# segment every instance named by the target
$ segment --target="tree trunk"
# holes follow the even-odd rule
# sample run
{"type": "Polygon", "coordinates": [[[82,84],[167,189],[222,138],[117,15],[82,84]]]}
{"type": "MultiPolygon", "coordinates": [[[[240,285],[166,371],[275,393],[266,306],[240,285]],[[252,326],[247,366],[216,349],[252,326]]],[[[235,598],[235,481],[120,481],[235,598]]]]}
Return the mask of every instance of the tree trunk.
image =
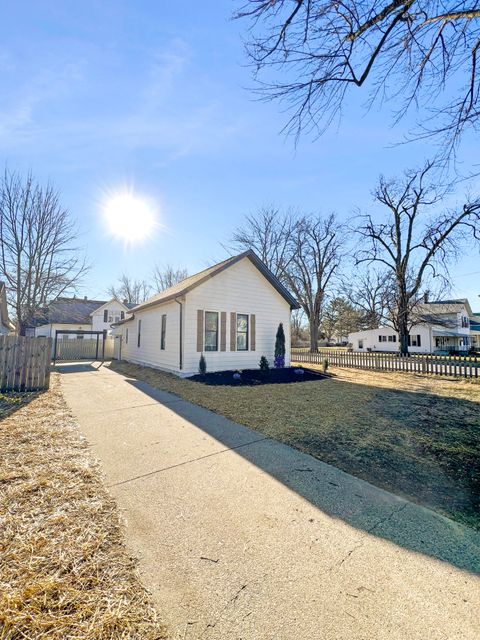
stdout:
{"type": "Polygon", "coordinates": [[[400,347],[400,351],[401,355],[408,355],[408,339],[409,335],[408,318],[408,313],[406,309],[404,310],[399,309],[397,317],[397,325],[399,336],[400,347]]]}
{"type": "Polygon", "coordinates": [[[309,318],[310,336],[310,352],[317,352],[318,348],[318,341],[319,323],[317,318],[309,318]]]}

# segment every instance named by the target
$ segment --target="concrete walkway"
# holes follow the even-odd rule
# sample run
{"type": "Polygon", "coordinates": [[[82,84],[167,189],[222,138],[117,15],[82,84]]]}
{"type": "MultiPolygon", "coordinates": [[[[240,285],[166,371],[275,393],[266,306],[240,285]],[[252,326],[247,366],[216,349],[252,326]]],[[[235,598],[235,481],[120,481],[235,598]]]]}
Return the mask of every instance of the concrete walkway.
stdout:
{"type": "Polygon", "coordinates": [[[140,561],[140,571],[175,639],[273,640],[480,639],[480,579],[473,573],[480,568],[480,535],[430,511],[411,504],[295,450],[184,401],[101,367],[61,365],[63,391],[105,472],[108,484],[126,520],[127,544],[140,561]]]}

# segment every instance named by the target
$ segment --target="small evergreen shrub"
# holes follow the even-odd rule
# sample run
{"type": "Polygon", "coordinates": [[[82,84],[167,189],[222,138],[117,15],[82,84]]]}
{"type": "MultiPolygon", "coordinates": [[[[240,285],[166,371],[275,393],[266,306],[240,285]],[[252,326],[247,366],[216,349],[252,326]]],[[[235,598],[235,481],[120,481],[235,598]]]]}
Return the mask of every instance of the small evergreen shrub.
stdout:
{"type": "Polygon", "coordinates": [[[207,368],[207,366],[205,358],[202,352],[199,362],[199,373],[203,375],[206,374],[207,368]]]}
{"type": "Polygon", "coordinates": [[[270,370],[270,365],[268,359],[263,355],[262,354],[259,365],[260,369],[260,370],[266,372],[270,370]]]}
{"type": "Polygon", "coordinates": [[[323,361],[323,373],[326,373],[328,369],[329,365],[329,362],[327,358],[326,357],[323,361]]]}
{"type": "Polygon", "coordinates": [[[285,365],[285,336],[283,327],[283,323],[280,323],[277,330],[275,343],[274,364],[275,368],[283,368],[285,365]]]}

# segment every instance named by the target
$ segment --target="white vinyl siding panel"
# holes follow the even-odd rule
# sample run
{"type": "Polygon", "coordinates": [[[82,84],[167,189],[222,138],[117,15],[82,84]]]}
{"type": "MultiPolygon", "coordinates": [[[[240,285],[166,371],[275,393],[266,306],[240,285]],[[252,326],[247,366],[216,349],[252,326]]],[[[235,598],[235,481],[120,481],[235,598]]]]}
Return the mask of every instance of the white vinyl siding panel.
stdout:
{"type": "MultiPolygon", "coordinates": [[[[219,319],[222,312],[226,312],[226,326],[227,346],[226,351],[204,352],[208,371],[231,369],[257,368],[261,355],[265,355],[273,367],[275,336],[279,322],[283,322],[286,339],[286,366],[290,365],[290,308],[288,303],[265,278],[251,262],[246,258],[218,274],[193,290],[187,293],[184,318],[185,325],[184,348],[184,373],[197,373],[200,354],[197,350],[197,313],[200,309],[219,312],[219,319]],[[255,351],[251,351],[251,336],[249,336],[249,349],[244,351],[231,350],[230,345],[232,314],[255,315],[255,351]]],[[[235,347],[237,333],[234,325],[235,347]]]]}
{"type": "Polygon", "coordinates": [[[123,343],[122,348],[122,358],[131,362],[155,367],[169,371],[179,372],[179,305],[174,302],[136,312],[133,320],[122,326],[123,343]],[[165,349],[161,349],[161,337],[162,315],[166,315],[166,329],[165,349]],[[141,319],[141,338],[140,347],[137,346],[138,323],[141,319]],[[129,333],[128,345],[125,340],[127,326],[129,333]]]}

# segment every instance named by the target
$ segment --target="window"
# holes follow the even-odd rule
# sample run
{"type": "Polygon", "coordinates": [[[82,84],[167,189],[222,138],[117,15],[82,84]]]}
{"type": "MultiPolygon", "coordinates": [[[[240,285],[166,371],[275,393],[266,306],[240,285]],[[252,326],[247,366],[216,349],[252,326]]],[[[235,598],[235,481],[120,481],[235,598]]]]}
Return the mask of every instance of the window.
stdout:
{"type": "Polygon", "coordinates": [[[385,335],[379,335],[379,342],[387,342],[387,336],[385,335]]]}
{"type": "Polygon", "coordinates": [[[218,351],[218,312],[213,312],[205,311],[205,351],[218,351]]]}
{"type": "Polygon", "coordinates": [[[108,320],[108,310],[106,310],[108,309],[104,310],[103,318],[103,322],[105,322],[105,324],[108,320]]]}
{"type": "Polygon", "coordinates": [[[389,335],[388,338],[388,342],[396,342],[396,335],[389,335]]]}
{"type": "Polygon", "coordinates": [[[416,347],[420,347],[421,345],[421,337],[419,334],[415,335],[408,334],[408,346],[416,347]]]}
{"type": "Polygon", "coordinates": [[[137,343],[137,347],[140,347],[141,341],[141,327],[142,321],[140,318],[138,321],[138,328],[137,343]]]}
{"type": "Polygon", "coordinates": [[[165,350],[165,345],[166,325],[166,321],[167,317],[164,313],[161,318],[161,342],[160,346],[161,350],[165,350]]]}
{"type": "Polygon", "coordinates": [[[244,314],[237,314],[237,351],[244,351],[248,350],[248,315],[244,314]]]}
{"type": "Polygon", "coordinates": [[[127,326],[125,336],[125,341],[127,345],[128,343],[128,338],[129,330],[127,326]]]}
{"type": "Polygon", "coordinates": [[[358,347],[359,349],[363,349],[363,340],[358,340],[358,347]]]}
{"type": "Polygon", "coordinates": [[[122,321],[125,317],[125,315],[124,311],[120,311],[120,318],[122,321]]]}

